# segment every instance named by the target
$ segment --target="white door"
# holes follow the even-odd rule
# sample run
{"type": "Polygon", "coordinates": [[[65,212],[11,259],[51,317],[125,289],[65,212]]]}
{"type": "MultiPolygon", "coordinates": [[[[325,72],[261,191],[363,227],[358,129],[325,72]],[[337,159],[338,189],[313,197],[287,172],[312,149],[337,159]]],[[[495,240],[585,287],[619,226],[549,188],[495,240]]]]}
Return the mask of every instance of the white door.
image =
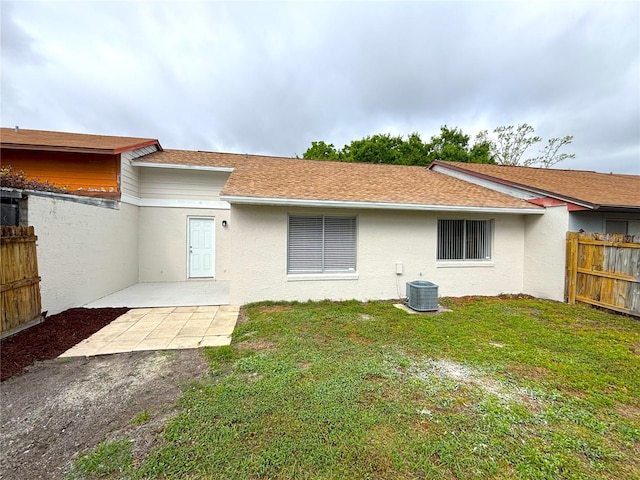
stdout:
{"type": "Polygon", "coordinates": [[[188,271],[189,278],[213,278],[215,274],[215,226],[213,218],[203,218],[189,217],[188,240],[188,271]]]}

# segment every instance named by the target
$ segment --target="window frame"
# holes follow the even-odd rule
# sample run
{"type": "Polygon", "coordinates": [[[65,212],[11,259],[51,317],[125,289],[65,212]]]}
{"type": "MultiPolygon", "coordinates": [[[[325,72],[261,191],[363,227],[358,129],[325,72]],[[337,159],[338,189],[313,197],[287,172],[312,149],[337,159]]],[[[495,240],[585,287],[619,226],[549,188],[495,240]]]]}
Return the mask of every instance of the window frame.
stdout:
{"type": "MultiPolygon", "coordinates": [[[[286,268],[286,273],[290,279],[312,279],[317,278],[326,279],[357,278],[358,266],[358,236],[359,224],[357,215],[330,215],[310,213],[287,214],[286,268]],[[296,218],[300,219],[305,218],[309,219],[313,218],[321,220],[322,230],[320,242],[320,269],[309,268],[307,269],[299,268],[292,270],[291,261],[291,238],[292,218],[296,218]],[[347,232],[347,235],[353,235],[353,256],[352,261],[353,267],[342,269],[331,268],[327,266],[327,219],[344,219],[353,222],[353,231],[347,232]]],[[[336,231],[328,233],[329,235],[337,233],[336,231]]]]}
{"type": "Polygon", "coordinates": [[[440,264],[445,264],[450,263],[456,265],[462,264],[467,265],[477,264],[484,265],[492,265],[494,261],[494,240],[495,224],[494,219],[480,218],[438,218],[436,228],[436,261],[440,264]],[[441,250],[441,221],[450,221],[463,222],[463,236],[461,242],[462,258],[440,258],[441,250]],[[484,222],[488,232],[485,233],[484,238],[488,252],[488,257],[480,258],[468,258],[467,255],[468,242],[467,229],[468,222],[484,222]]]}

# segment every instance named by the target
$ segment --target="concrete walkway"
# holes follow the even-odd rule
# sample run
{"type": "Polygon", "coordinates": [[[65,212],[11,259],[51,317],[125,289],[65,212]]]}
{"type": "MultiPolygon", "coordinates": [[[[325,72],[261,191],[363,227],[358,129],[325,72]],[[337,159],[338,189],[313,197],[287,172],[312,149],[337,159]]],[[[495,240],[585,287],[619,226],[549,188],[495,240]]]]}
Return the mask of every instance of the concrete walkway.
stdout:
{"type": "Polygon", "coordinates": [[[229,282],[225,281],[197,280],[189,280],[181,282],[166,282],[138,283],[89,303],[84,306],[90,308],[123,307],[135,308],[142,307],[162,307],[224,305],[229,305],[229,282]]]}
{"type": "Polygon", "coordinates": [[[60,357],[90,356],[148,350],[180,349],[227,345],[231,344],[231,336],[238,318],[239,306],[191,306],[132,309],[80,343],[63,353],[60,357]]]}

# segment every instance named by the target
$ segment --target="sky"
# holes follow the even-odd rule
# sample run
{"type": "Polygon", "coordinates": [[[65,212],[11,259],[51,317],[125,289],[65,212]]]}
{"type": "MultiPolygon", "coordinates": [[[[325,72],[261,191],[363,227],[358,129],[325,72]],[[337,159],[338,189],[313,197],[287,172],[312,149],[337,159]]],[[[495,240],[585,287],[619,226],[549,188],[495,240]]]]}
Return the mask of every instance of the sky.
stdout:
{"type": "MultiPolygon", "coordinates": [[[[402,135],[418,132],[424,141],[439,133],[441,125],[458,128],[473,138],[478,131],[528,122],[543,139],[573,135],[573,142],[562,151],[577,155],[556,167],[640,175],[640,2],[512,2],[363,2],[294,2],[46,1],[7,2],[0,1],[1,37],[0,124],[9,127],[157,138],[164,148],[171,148],[300,157],[314,141],[322,140],[339,148],[352,140],[379,133],[402,135]]],[[[535,147],[527,154],[538,155],[535,147]]]]}

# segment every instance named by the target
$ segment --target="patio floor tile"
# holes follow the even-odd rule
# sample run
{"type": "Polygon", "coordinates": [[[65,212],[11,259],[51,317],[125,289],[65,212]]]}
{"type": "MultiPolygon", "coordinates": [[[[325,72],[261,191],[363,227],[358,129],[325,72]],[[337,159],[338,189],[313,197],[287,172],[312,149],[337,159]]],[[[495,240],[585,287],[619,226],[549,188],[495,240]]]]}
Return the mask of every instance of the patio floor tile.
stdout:
{"type": "Polygon", "coordinates": [[[239,307],[227,306],[182,306],[180,307],[143,308],[131,310],[91,336],[60,355],[61,357],[90,356],[148,350],[177,349],[227,345],[231,344],[231,336],[237,320],[239,307]]]}
{"type": "Polygon", "coordinates": [[[196,312],[216,312],[218,311],[220,307],[216,306],[198,306],[196,312]]]}
{"type": "Polygon", "coordinates": [[[200,342],[202,338],[201,336],[186,337],[182,336],[178,336],[173,339],[169,344],[167,348],[171,349],[192,348],[198,348],[200,342]]]}
{"type": "Polygon", "coordinates": [[[175,308],[174,313],[192,313],[196,311],[198,307],[196,306],[191,306],[187,307],[177,307],[175,308]]]}
{"type": "Polygon", "coordinates": [[[234,329],[233,326],[216,325],[212,325],[209,329],[206,330],[205,335],[206,336],[229,335],[231,335],[234,329]]]}
{"type": "Polygon", "coordinates": [[[134,349],[134,351],[155,350],[160,350],[168,348],[172,338],[144,338],[134,349]]]}

